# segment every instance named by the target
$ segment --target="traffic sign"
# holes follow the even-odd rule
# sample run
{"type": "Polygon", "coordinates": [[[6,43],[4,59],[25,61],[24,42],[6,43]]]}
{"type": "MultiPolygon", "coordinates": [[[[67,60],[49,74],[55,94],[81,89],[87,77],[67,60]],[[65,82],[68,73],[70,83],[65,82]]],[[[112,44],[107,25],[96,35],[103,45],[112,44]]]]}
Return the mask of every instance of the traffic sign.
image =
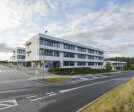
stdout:
{"type": "Polygon", "coordinates": [[[49,68],[49,65],[45,65],[45,68],[49,68]]]}

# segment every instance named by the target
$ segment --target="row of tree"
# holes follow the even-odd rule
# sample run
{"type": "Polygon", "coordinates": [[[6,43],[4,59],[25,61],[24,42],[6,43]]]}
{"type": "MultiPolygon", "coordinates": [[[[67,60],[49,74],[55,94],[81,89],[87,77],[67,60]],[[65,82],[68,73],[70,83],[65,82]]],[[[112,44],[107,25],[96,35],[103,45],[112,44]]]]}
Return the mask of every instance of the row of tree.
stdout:
{"type": "Polygon", "coordinates": [[[105,61],[122,61],[127,62],[127,68],[129,69],[133,69],[134,67],[133,63],[134,65],[134,56],[133,58],[127,57],[116,57],[114,58],[106,58],[105,61]]]}
{"type": "Polygon", "coordinates": [[[5,61],[1,61],[0,59],[0,64],[7,64],[9,62],[5,61]]]}

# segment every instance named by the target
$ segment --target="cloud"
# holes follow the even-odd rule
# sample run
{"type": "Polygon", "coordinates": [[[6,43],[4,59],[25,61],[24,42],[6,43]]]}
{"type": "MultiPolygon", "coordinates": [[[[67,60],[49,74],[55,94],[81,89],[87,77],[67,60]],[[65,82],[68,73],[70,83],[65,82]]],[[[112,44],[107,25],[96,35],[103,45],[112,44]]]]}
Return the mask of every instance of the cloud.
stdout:
{"type": "Polygon", "coordinates": [[[51,9],[54,11],[57,11],[59,9],[59,5],[57,1],[53,0],[46,0],[46,1],[50,8],[51,9]]]}
{"type": "Polygon", "coordinates": [[[65,30],[68,32],[60,36],[60,37],[66,39],[74,41],[76,41],[79,43],[85,44],[87,45],[99,47],[105,50],[106,50],[106,55],[113,56],[113,54],[116,55],[124,55],[124,57],[129,50],[129,49],[134,48],[134,43],[127,43],[128,41],[132,42],[133,41],[134,42],[134,19],[134,8],[132,4],[124,5],[121,7],[110,2],[108,6],[107,6],[105,10],[101,10],[96,12],[90,12],[86,15],[80,18],[76,19],[76,18],[73,20],[67,23],[64,30],[65,30]],[[116,46],[113,44],[117,44],[116,46]]]}
{"type": "Polygon", "coordinates": [[[109,45],[103,45],[97,46],[100,48],[105,50],[106,57],[110,57],[113,56],[111,57],[120,56],[129,56],[126,54],[130,54],[128,53],[129,49],[134,49],[134,42],[129,42],[131,43],[125,43],[108,46],[109,45]]]}
{"type": "Polygon", "coordinates": [[[11,53],[12,52],[14,48],[5,43],[0,43],[0,52],[5,53],[11,53]]]}
{"type": "Polygon", "coordinates": [[[32,21],[33,17],[35,18],[41,16],[46,16],[48,13],[48,9],[43,0],[38,0],[33,3],[32,3],[29,1],[25,2],[22,0],[19,1],[19,2],[15,0],[14,1],[8,0],[1,0],[0,3],[0,16],[1,14],[0,23],[0,31],[6,30],[8,29],[15,28],[19,26],[24,24],[27,20],[27,22],[32,21]]]}
{"type": "Polygon", "coordinates": [[[134,53],[129,49],[133,48],[134,36],[134,6],[133,8],[134,2],[132,1],[124,1],[118,0],[122,3],[112,1],[102,0],[100,3],[100,0],[80,0],[82,1],[76,0],[67,1],[57,0],[29,0],[31,1],[23,0],[0,0],[0,16],[1,14],[0,22],[0,39],[1,43],[19,43],[19,46],[23,44],[27,40],[37,33],[44,33],[44,30],[48,30],[48,35],[54,36],[60,38],[95,47],[98,47],[106,50],[106,56],[121,55],[127,55],[126,52],[132,55],[134,53]]]}
{"type": "Polygon", "coordinates": [[[59,36],[59,38],[60,38],[71,41],[75,42],[89,46],[93,46],[91,47],[98,45],[98,42],[94,41],[93,39],[89,38],[89,34],[88,36],[85,32],[81,33],[82,32],[78,33],[80,32],[77,32],[73,33],[67,33],[59,36]]]}
{"type": "Polygon", "coordinates": [[[58,31],[62,32],[60,31],[64,30],[62,26],[58,24],[61,24],[58,22],[52,22],[54,23],[50,23],[46,25],[45,29],[48,30],[49,30],[50,33],[53,33],[54,31],[54,33],[58,31]]]}
{"type": "MultiPolygon", "coordinates": [[[[130,5],[128,6],[118,7],[120,6],[113,4],[111,1],[107,7],[107,10],[94,11],[90,12],[84,16],[77,18],[74,17],[78,15],[73,15],[72,19],[64,25],[64,31],[69,32],[73,32],[71,33],[77,32],[79,33],[85,31],[86,35],[87,33],[89,34],[89,38],[98,39],[100,40],[107,39],[109,40],[110,39],[116,38],[116,36],[121,34],[124,33],[128,33],[133,32],[134,26],[134,9],[133,4],[131,7],[130,5]],[[125,10],[126,8],[126,12],[125,10]]],[[[120,38],[119,36],[118,38],[120,38]]]]}

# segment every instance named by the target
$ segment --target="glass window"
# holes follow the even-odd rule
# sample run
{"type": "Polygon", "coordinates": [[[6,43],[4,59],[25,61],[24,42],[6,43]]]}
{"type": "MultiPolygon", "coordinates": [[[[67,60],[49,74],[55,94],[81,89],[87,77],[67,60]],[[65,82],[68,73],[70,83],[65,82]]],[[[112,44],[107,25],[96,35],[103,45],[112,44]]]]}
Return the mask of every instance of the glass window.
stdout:
{"type": "Polygon", "coordinates": [[[88,49],[88,53],[94,54],[94,50],[90,49],[88,49]]]}
{"type": "Polygon", "coordinates": [[[66,49],[75,50],[75,46],[70,45],[66,44],[64,44],[64,49],[66,49]]]}
{"type": "Polygon", "coordinates": [[[25,56],[21,55],[19,55],[18,54],[17,59],[25,59],[25,56]]]}
{"type": "Polygon", "coordinates": [[[40,39],[40,45],[48,45],[48,41],[43,39],[40,39]]]}
{"type": "Polygon", "coordinates": [[[94,66],[94,62],[88,62],[89,67],[90,66],[94,66]]]}
{"type": "Polygon", "coordinates": [[[98,65],[103,65],[103,62],[98,62],[98,65]]]}
{"type": "Polygon", "coordinates": [[[42,49],[40,49],[40,55],[46,55],[47,57],[48,53],[48,50],[42,49]]]}
{"type": "Polygon", "coordinates": [[[43,45],[48,45],[48,41],[46,39],[44,42],[43,40],[43,45]]]}
{"type": "Polygon", "coordinates": [[[79,62],[78,61],[77,66],[86,66],[86,62],[79,62]]]}
{"type": "Polygon", "coordinates": [[[99,55],[103,55],[103,52],[99,51],[98,52],[99,55]]]}
{"type": "Polygon", "coordinates": [[[40,39],[40,45],[43,45],[43,41],[44,40],[40,39]]]}
{"type": "Polygon", "coordinates": [[[78,47],[78,51],[82,52],[86,52],[86,49],[84,48],[78,47]]]}
{"type": "Polygon", "coordinates": [[[53,47],[59,47],[59,43],[57,42],[53,42],[53,47]]]}
{"type": "Polygon", "coordinates": [[[78,58],[86,59],[86,55],[80,54],[78,54],[78,58]]]}
{"type": "Polygon", "coordinates": [[[17,53],[24,53],[25,51],[26,50],[19,49],[18,48],[17,53]]]}
{"type": "Polygon", "coordinates": [[[94,50],[94,54],[97,54],[97,51],[94,50]]]}
{"type": "Polygon", "coordinates": [[[53,51],[53,56],[59,57],[59,52],[57,51],[53,51]]]}
{"type": "Polygon", "coordinates": [[[63,64],[63,66],[74,66],[74,62],[72,61],[64,61],[63,64]]]}
{"type": "Polygon", "coordinates": [[[94,61],[94,56],[89,55],[88,58],[89,59],[93,59],[94,61]]]}
{"type": "Polygon", "coordinates": [[[75,58],[75,54],[71,53],[70,52],[70,57],[73,58],[75,58]]]}
{"type": "Polygon", "coordinates": [[[103,57],[98,57],[98,60],[103,60],[103,57]]]}
{"type": "Polygon", "coordinates": [[[75,56],[75,54],[73,53],[64,52],[63,54],[63,58],[64,57],[74,58],[75,56]]]}

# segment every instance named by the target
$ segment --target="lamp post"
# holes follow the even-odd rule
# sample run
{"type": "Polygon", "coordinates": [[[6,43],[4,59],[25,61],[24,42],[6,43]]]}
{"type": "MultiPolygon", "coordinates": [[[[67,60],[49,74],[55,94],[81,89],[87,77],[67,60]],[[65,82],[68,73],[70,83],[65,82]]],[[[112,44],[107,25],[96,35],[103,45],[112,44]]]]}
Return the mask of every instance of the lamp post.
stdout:
{"type": "MultiPolygon", "coordinates": [[[[44,71],[45,67],[44,69],[45,64],[44,60],[45,54],[45,45],[43,43],[43,49],[44,47],[43,51],[44,49],[43,60],[43,80],[44,78],[44,71]]],[[[45,31],[44,34],[44,38],[45,36],[45,34],[49,31],[45,31]]]]}

